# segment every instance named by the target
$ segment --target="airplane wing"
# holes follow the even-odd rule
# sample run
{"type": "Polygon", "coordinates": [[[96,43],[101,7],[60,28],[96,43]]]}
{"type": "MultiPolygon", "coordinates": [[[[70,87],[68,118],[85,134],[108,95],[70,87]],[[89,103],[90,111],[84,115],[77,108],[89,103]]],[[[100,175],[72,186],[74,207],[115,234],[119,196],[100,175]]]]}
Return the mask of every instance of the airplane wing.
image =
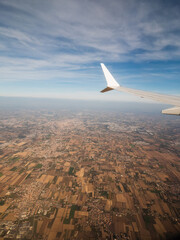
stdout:
{"type": "Polygon", "coordinates": [[[123,87],[117,83],[117,82],[111,74],[103,63],[101,63],[101,65],[105,78],[107,82],[107,87],[101,91],[103,93],[108,91],[113,90],[121,91],[129,93],[134,94],[143,98],[146,98],[157,101],[167,104],[173,105],[174,107],[163,110],[162,111],[163,114],[169,114],[176,115],[180,115],[180,97],[176,96],[160,94],[146,91],[139,90],[123,87]]]}

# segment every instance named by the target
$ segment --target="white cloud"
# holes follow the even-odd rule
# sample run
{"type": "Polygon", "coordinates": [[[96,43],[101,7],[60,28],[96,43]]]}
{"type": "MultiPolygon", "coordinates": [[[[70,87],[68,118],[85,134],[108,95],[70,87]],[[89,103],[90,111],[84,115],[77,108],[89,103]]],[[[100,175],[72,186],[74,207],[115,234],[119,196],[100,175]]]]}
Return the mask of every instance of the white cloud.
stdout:
{"type": "MultiPolygon", "coordinates": [[[[89,68],[100,62],[114,62],[137,61],[141,62],[151,60],[173,60],[180,59],[180,44],[179,40],[180,34],[180,14],[179,16],[180,5],[173,4],[159,0],[146,1],[122,0],[103,0],[99,1],[91,0],[50,0],[29,1],[19,0],[1,0],[0,13],[0,21],[2,24],[0,28],[0,50],[2,51],[0,59],[0,81],[12,81],[60,79],[69,79],[69,81],[83,81],[83,78],[92,78],[95,70],[89,71],[89,68]],[[165,48],[170,46],[169,50],[165,48]]],[[[98,72],[96,76],[96,81],[99,81],[98,72]]]]}

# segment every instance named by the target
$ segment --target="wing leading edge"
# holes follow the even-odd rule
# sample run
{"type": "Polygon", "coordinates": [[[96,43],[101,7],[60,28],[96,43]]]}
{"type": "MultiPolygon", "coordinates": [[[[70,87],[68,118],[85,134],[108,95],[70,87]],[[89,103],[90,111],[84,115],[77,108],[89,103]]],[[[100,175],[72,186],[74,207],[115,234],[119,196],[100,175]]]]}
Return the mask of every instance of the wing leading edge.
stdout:
{"type": "Polygon", "coordinates": [[[101,66],[107,83],[107,87],[101,91],[103,93],[111,90],[115,90],[129,93],[134,94],[143,98],[147,98],[152,100],[157,101],[175,106],[175,107],[163,110],[162,111],[163,114],[169,114],[176,115],[180,115],[180,97],[169,95],[160,94],[156,93],[139,90],[123,87],[116,82],[116,81],[109,71],[103,63],[101,63],[101,66]]]}

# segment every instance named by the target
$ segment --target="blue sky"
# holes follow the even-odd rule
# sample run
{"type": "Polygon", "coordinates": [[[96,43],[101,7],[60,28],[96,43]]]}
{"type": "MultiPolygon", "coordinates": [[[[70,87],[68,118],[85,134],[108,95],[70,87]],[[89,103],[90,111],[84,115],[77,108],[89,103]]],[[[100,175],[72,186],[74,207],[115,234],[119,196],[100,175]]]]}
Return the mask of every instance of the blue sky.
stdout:
{"type": "Polygon", "coordinates": [[[143,0],[75,0],[31,0],[27,1],[21,0],[0,0],[0,96],[18,96],[80,99],[129,101],[134,100],[138,101],[138,98],[123,93],[111,92],[104,94],[98,92],[105,87],[105,81],[100,66],[100,62],[104,62],[118,82],[124,86],[145,90],[180,95],[180,1],[154,0],[149,1],[143,0]]]}

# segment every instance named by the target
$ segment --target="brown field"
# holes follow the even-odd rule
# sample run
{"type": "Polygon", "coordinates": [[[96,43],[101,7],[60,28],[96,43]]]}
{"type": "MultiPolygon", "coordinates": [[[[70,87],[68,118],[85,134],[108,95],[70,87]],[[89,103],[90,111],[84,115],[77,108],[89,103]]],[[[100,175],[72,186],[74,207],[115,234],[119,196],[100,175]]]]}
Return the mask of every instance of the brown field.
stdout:
{"type": "Polygon", "coordinates": [[[67,167],[71,166],[70,165],[70,162],[65,162],[64,166],[67,167]]]}
{"type": "Polygon", "coordinates": [[[35,163],[30,163],[28,166],[28,168],[32,168],[37,164],[35,163]]]}
{"type": "Polygon", "coordinates": [[[60,217],[56,217],[56,219],[55,219],[50,231],[51,232],[62,232],[63,228],[63,222],[62,222],[60,217]]]}
{"type": "Polygon", "coordinates": [[[17,146],[19,146],[19,147],[24,145],[25,144],[27,143],[25,142],[20,142],[22,143],[18,143],[17,146]]]}
{"type": "Polygon", "coordinates": [[[161,215],[163,215],[163,213],[158,200],[155,200],[155,204],[151,207],[151,209],[156,211],[157,212],[161,215]]]}
{"type": "Polygon", "coordinates": [[[63,177],[61,176],[59,177],[58,178],[56,182],[56,184],[58,184],[63,181],[63,177]]]}
{"type": "Polygon", "coordinates": [[[156,220],[156,224],[154,224],[154,226],[157,232],[163,237],[165,237],[165,235],[164,235],[166,232],[166,230],[159,219],[157,217],[156,220]]]}
{"type": "Polygon", "coordinates": [[[38,220],[37,225],[37,233],[39,233],[41,226],[43,222],[43,220],[38,220]]]}
{"type": "Polygon", "coordinates": [[[132,225],[135,232],[138,232],[138,228],[136,222],[132,222],[132,225]]]}
{"type": "Polygon", "coordinates": [[[124,195],[125,194],[123,194],[119,193],[121,194],[116,194],[116,198],[117,202],[122,202],[126,203],[126,199],[124,195]]]}
{"type": "Polygon", "coordinates": [[[16,221],[17,219],[17,217],[15,217],[14,213],[10,213],[3,219],[6,221],[16,221]]]}
{"type": "Polygon", "coordinates": [[[74,225],[70,224],[63,224],[63,229],[66,230],[74,230],[74,225]]]}
{"type": "Polygon", "coordinates": [[[50,181],[51,183],[54,178],[54,176],[48,175],[43,174],[37,181],[41,182],[45,184],[49,183],[50,181]]]}
{"type": "Polygon", "coordinates": [[[5,204],[2,206],[0,206],[0,213],[3,213],[9,208],[10,204],[5,204]]]}
{"type": "Polygon", "coordinates": [[[57,232],[56,231],[54,232],[51,231],[49,235],[48,236],[48,240],[51,240],[56,239],[57,232]]]}

